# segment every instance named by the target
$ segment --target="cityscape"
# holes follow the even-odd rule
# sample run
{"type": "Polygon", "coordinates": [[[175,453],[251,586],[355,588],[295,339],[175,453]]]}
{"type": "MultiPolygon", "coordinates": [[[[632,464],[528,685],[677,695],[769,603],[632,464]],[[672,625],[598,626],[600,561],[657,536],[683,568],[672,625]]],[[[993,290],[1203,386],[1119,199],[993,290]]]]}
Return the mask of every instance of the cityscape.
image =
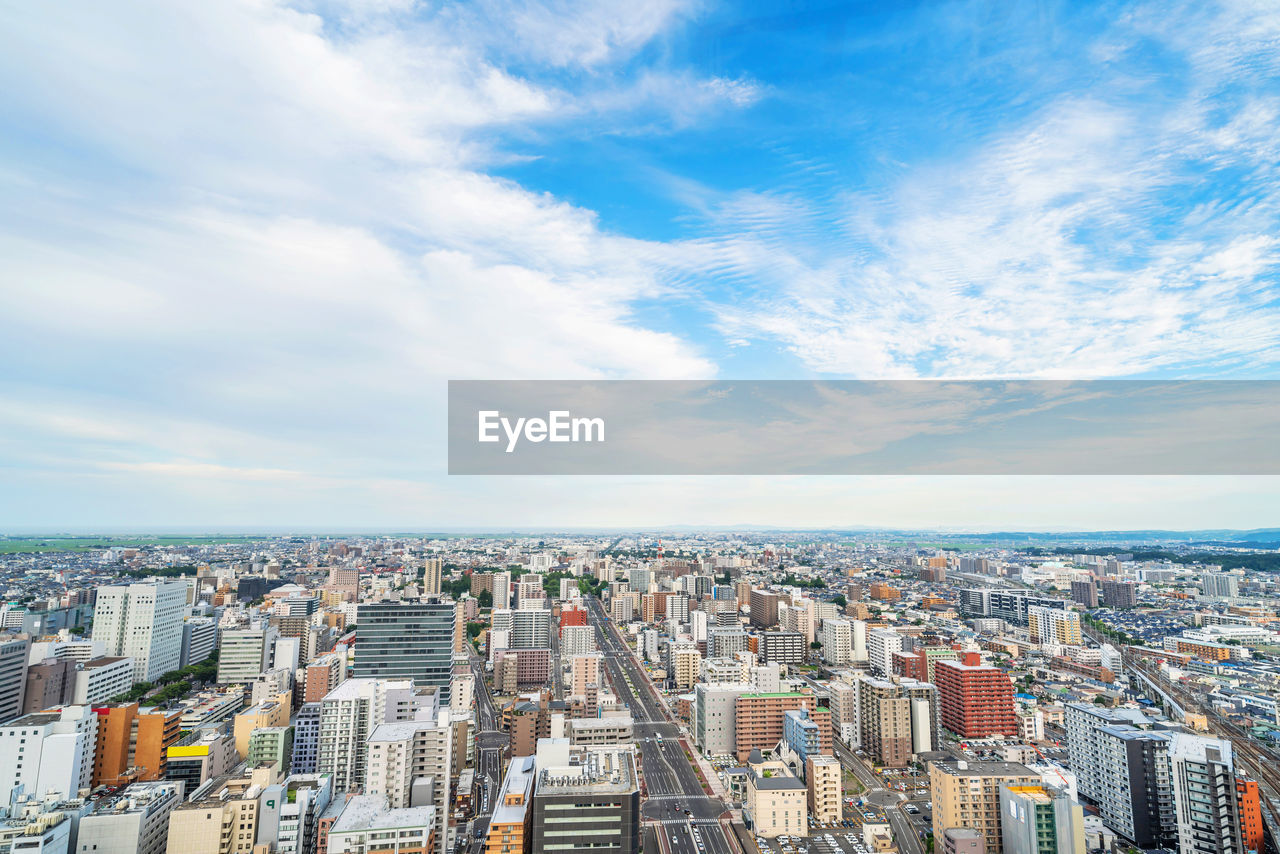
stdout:
{"type": "Polygon", "coordinates": [[[1237,532],[1233,541],[1148,540],[1124,545],[1045,534],[1033,545],[971,535],[719,531],[234,537],[13,537],[0,539],[0,778],[2,850],[38,854],[107,851],[119,854],[512,854],[619,851],[623,854],[1074,854],[1130,851],[1224,854],[1273,851],[1280,826],[1280,599],[1276,531],[1237,532]]]}

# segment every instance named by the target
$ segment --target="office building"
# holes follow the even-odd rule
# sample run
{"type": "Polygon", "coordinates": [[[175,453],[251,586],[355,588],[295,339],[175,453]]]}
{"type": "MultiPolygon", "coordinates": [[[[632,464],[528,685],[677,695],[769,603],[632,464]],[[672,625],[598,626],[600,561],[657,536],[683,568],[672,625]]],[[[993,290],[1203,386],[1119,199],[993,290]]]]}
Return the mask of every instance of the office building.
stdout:
{"type": "Polygon", "coordinates": [[[730,755],[736,752],[736,706],[738,698],[745,694],[756,693],[751,684],[742,683],[708,684],[700,681],[695,687],[693,739],[696,747],[705,754],[716,756],[730,755]]]}
{"type": "Polygon", "coordinates": [[[493,809],[485,841],[484,854],[527,854],[531,849],[532,814],[531,803],[535,773],[535,758],[531,755],[514,755],[494,800],[493,809]]]}
{"type": "Polygon", "coordinates": [[[102,642],[106,656],[131,657],[134,662],[134,682],[153,681],[162,674],[179,668],[181,662],[183,619],[186,609],[186,584],[181,581],[153,581],[141,583],[102,586],[97,589],[92,640],[102,642]]]}
{"type": "Polygon", "coordinates": [[[168,749],[180,741],[182,728],[182,713],[181,709],[143,708],[135,702],[94,707],[97,724],[94,765],[92,782],[94,786],[103,785],[117,786],[137,780],[153,781],[167,778],[168,749]]]}
{"type": "Polygon", "coordinates": [[[272,763],[283,776],[289,774],[291,769],[292,747],[294,729],[290,726],[271,726],[255,729],[250,733],[247,751],[247,764],[251,767],[272,763]]]}
{"type": "Polygon", "coordinates": [[[425,599],[417,601],[360,604],[358,611],[353,676],[365,679],[411,679],[416,686],[438,688],[441,705],[448,705],[452,672],[455,607],[451,601],[425,599]]]}
{"type": "Polygon", "coordinates": [[[163,779],[183,782],[184,792],[193,793],[208,781],[230,773],[239,762],[232,735],[215,726],[210,728],[202,728],[190,733],[168,748],[166,770],[163,779]]]}
{"type": "Polygon", "coordinates": [[[30,643],[30,639],[24,635],[0,634],[0,723],[19,717],[23,714],[30,643]]]}
{"type": "Polygon", "coordinates": [[[935,839],[942,839],[945,829],[956,827],[971,828],[982,833],[988,854],[1001,854],[1003,850],[1001,819],[1001,790],[1006,786],[1036,786],[1041,782],[1038,774],[1022,764],[1002,762],[945,761],[929,763],[930,787],[933,806],[933,830],[935,839]]]}
{"type": "Polygon", "coordinates": [[[80,666],[74,675],[71,702],[82,705],[101,705],[116,697],[129,691],[133,684],[133,660],[126,657],[107,656],[92,659],[80,666]]]}
{"type": "Polygon", "coordinates": [[[246,684],[254,682],[262,673],[270,669],[275,642],[280,635],[274,626],[263,625],[258,627],[224,630],[220,638],[217,679],[220,684],[246,684]]]}
{"type": "Polygon", "coordinates": [[[1086,849],[1082,808],[1064,791],[1042,785],[1024,785],[1012,784],[1001,787],[999,795],[1001,834],[1004,854],[1085,854],[1086,849]]]}
{"type": "Polygon", "coordinates": [[[304,775],[315,774],[317,768],[321,702],[308,702],[301,707],[294,719],[294,728],[290,767],[292,775],[304,775]]]}
{"type": "Polygon", "coordinates": [[[945,728],[964,738],[985,738],[1000,734],[1016,739],[1020,730],[1015,712],[1012,683],[1008,675],[998,668],[984,665],[973,666],[954,661],[938,661],[935,666],[935,684],[938,690],[941,722],[945,728]]]}
{"type": "Polygon", "coordinates": [[[26,792],[40,798],[55,792],[58,800],[69,800],[91,787],[97,735],[97,718],[88,706],[68,706],[58,710],[39,712],[19,717],[0,726],[0,792],[13,792],[17,786],[23,786],[26,792]]]}
{"type": "Polygon", "coordinates": [[[267,807],[267,791],[279,783],[279,775],[273,765],[250,769],[243,775],[217,777],[191,795],[188,801],[175,806],[169,813],[169,827],[166,854],[252,854],[256,846],[274,842],[273,834],[259,834],[259,823],[267,807]]]}
{"type": "Polygon", "coordinates": [[[346,802],[327,833],[327,854],[422,854],[426,852],[439,851],[444,843],[436,831],[440,819],[434,806],[395,808],[389,807],[383,798],[373,795],[357,795],[346,802]]]}
{"type": "MultiPolygon", "coordinates": [[[[267,700],[250,707],[235,715],[233,729],[237,754],[243,760],[248,758],[250,738],[252,733],[262,728],[287,727],[290,719],[290,707],[288,701],[267,700]]],[[[281,773],[287,773],[283,767],[281,773]]]]}
{"type": "Polygon", "coordinates": [[[212,618],[186,618],[182,626],[182,634],[180,660],[180,667],[185,667],[202,662],[209,657],[217,646],[217,625],[212,618]]]}
{"type": "Polygon", "coordinates": [[[164,854],[167,848],[170,812],[185,799],[183,783],[174,781],[134,782],[119,794],[97,801],[92,812],[81,817],[78,824],[76,851],[85,854],[164,854]]]}
{"type": "Polygon", "coordinates": [[[876,629],[868,633],[867,643],[868,647],[868,659],[871,671],[879,676],[889,676],[892,672],[892,663],[894,654],[902,651],[904,638],[898,633],[890,629],[876,629]]]}
{"type": "Polygon", "coordinates": [[[563,752],[550,748],[544,752],[558,754],[546,759],[540,746],[531,806],[530,835],[532,851],[568,854],[599,854],[606,851],[618,854],[640,854],[640,805],[639,782],[633,757],[629,750],[606,751],[570,750],[567,763],[563,752]]]}
{"type": "Polygon", "coordinates": [[[57,707],[69,701],[74,693],[75,663],[66,659],[48,658],[28,666],[24,696],[23,713],[27,714],[57,707]]]}

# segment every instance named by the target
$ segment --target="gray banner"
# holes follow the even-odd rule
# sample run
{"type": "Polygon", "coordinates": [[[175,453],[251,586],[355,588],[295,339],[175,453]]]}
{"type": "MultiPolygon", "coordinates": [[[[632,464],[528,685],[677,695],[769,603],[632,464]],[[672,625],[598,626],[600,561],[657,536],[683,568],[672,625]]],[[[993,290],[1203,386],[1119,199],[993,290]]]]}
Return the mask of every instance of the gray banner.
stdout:
{"type": "Polygon", "coordinates": [[[723,475],[728,474],[1076,474],[1280,474],[1280,381],[450,381],[449,386],[449,470],[451,474],[723,475]]]}

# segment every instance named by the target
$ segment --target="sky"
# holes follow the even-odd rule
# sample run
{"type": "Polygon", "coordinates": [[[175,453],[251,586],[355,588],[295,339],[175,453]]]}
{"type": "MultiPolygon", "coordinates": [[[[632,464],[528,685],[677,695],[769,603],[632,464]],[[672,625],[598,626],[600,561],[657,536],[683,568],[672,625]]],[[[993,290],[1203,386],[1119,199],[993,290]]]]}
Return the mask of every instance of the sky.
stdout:
{"type": "Polygon", "coordinates": [[[796,477],[465,478],[445,474],[445,385],[448,379],[545,379],[1280,378],[1280,7],[1272,2],[752,2],[599,0],[92,2],[0,4],[0,530],[247,526],[354,527],[731,524],[1096,528],[1265,527],[1280,521],[1277,478],[796,477]]]}

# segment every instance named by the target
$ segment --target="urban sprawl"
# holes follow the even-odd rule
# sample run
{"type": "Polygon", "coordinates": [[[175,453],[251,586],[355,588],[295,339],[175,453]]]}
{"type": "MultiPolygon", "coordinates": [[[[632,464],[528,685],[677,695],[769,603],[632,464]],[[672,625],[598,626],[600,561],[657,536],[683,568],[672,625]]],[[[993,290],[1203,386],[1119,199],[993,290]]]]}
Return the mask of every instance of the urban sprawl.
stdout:
{"type": "Polygon", "coordinates": [[[128,543],[0,540],[0,795],[0,854],[796,854],[1072,854],[1149,851],[1210,854],[1275,853],[1280,831],[1280,588],[1265,549],[1129,544],[1056,548],[910,542],[853,534],[703,532],[671,534],[174,538],[128,543]]]}

